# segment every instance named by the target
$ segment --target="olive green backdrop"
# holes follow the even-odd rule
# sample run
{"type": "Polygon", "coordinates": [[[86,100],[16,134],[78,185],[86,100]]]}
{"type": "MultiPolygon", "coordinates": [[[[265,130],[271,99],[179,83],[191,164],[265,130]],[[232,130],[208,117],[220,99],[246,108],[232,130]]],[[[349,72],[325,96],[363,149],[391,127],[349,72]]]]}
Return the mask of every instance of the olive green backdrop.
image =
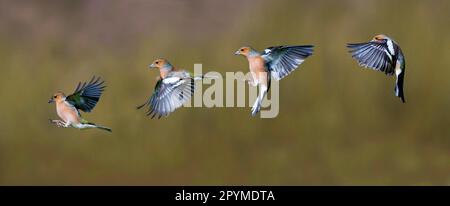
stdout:
{"type": "Polygon", "coordinates": [[[278,185],[450,185],[450,179],[450,9],[450,1],[347,0],[287,1],[251,0],[237,1],[146,1],[142,0],[124,1],[0,1],[0,185],[278,185]],[[203,63],[203,71],[248,71],[246,60],[232,55],[240,46],[249,45],[261,50],[271,45],[314,44],[317,50],[300,68],[280,82],[280,113],[276,119],[251,118],[249,108],[182,108],[163,120],[152,120],[134,108],[151,94],[158,72],[146,68],[157,57],[167,57],[174,65],[193,71],[193,63],[203,63]],[[46,104],[49,97],[58,90],[72,92],[78,82],[90,79],[94,74],[105,78],[108,88],[94,111],[83,116],[89,120],[113,128],[112,134],[97,130],[60,129],[48,124],[48,118],[56,118],[55,105],[46,104]],[[394,94],[394,80],[379,72],[360,69],[347,52],[345,43],[367,41],[379,33],[388,34],[400,44],[406,56],[405,105],[394,94]]]}

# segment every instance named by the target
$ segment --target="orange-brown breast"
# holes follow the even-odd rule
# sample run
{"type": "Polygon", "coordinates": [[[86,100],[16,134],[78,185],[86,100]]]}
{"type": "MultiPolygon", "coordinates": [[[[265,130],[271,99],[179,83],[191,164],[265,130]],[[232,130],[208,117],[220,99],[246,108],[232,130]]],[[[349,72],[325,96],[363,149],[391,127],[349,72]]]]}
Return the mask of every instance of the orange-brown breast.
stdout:
{"type": "Polygon", "coordinates": [[[267,84],[267,76],[268,74],[265,67],[265,62],[263,58],[259,56],[257,57],[248,57],[249,64],[249,68],[251,72],[255,74],[258,79],[259,82],[263,84],[267,84]]]}
{"type": "Polygon", "coordinates": [[[265,72],[265,63],[263,58],[258,56],[259,57],[248,57],[249,64],[249,68],[251,72],[259,73],[260,72],[265,72]]]}
{"type": "Polygon", "coordinates": [[[57,112],[58,116],[65,122],[70,122],[74,124],[78,124],[80,123],[80,119],[77,109],[69,105],[64,101],[58,101],[57,103],[56,101],[57,112]]]}

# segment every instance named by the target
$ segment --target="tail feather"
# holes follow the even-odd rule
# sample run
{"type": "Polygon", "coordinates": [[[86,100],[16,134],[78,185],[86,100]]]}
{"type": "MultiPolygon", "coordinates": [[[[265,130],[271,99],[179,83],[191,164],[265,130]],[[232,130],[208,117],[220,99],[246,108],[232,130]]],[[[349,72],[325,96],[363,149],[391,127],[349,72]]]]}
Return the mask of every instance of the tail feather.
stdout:
{"type": "Polygon", "coordinates": [[[111,129],[107,127],[96,125],[96,128],[110,132],[112,132],[112,129],[111,129]]]}
{"type": "Polygon", "coordinates": [[[403,88],[404,78],[404,74],[403,72],[398,75],[397,76],[396,84],[395,89],[395,95],[400,98],[403,103],[405,103],[406,102],[404,96],[403,88]]]}
{"type": "Polygon", "coordinates": [[[112,132],[112,129],[109,128],[104,126],[98,125],[97,125],[94,123],[86,123],[92,126],[94,127],[92,128],[95,128],[110,132],[112,132]]]}
{"type": "Polygon", "coordinates": [[[267,92],[267,86],[261,85],[260,86],[260,93],[255,102],[253,106],[251,112],[252,110],[252,116],[256,116],[256,114],[260,112],[261,108],[261,105],[264,98],[267,92]]]}
{"type": "Polygon", "coordinates": [[[255,102],[252,108],[251,112],[252,116],[256,116],[257,113],[259,113],[261,108],[261,104],[259,98],[255,101],[255,102]]]}

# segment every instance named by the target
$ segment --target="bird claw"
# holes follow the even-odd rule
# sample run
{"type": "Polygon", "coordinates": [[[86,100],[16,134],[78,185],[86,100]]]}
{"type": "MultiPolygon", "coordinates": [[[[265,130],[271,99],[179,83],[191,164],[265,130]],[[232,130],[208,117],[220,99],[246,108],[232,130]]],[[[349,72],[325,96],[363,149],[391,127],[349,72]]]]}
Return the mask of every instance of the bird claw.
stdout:
{"type": "Polygon", "coordinates": [[[56,126],[61,128],[62,127],[66,127],[66,123],[64,121],[60,120],[53,120],[49,119],[50,123],[57,125],[56,126]]]}

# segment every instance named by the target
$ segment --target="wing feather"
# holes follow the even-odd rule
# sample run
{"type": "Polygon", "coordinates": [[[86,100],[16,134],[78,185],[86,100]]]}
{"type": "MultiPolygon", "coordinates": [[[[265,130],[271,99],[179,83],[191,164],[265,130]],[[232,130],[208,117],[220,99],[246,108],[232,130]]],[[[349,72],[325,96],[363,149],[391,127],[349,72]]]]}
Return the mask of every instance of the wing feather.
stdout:
{"type": "Polygon", "coordinates": [[[387,43],[382,42],[378,42],[372,41],[365,43],[357,43],[355,44],[351,43],[346,46],[351,50],[349,52],[351,53],[353,58],[362,66],[366,68],[370,68],[379,71],[381,71],[388,75],[394,75],[394,64],[392,61],[392,57],[388,51],[387,43]]]}
{"type": "Polygon", "coordinates": [[[303,46],[284,46],[270,47],[264,50],[262,57],[266,62],[266,66],[271,74],[271,76],[278,80],[279,80],[290,74],[293,71],[298,68],[298,67],[305,59],[313,54],[313,47],[315,46],[309,45],[303,46]]]}
{"type": "Polygon", "coordinates": [[[147,102],[143,105],[139,106],[138,109],[142,108],[144,106],[148,107],[146,114],[152,118],[157,117],[159,118],[167,116],[172,112],[183,105],[193,94],[195,88],[194,85],[194,79],[186,74],[181,76],[177,81],[167,81],[159,80],[155,87],[154,92],[147,102]]]}
{"type": "Polygon", "coordinates": [[[106,86],[103,85],[105,81],[102,81],[100,77],[96,78],[95,75],[89,82],[79,83],[78,84],[73,94],[67,96],[66,101],[78,109],[83,111],[86,112],[91,112],[96,105],[100,98],[106,86]]]}

